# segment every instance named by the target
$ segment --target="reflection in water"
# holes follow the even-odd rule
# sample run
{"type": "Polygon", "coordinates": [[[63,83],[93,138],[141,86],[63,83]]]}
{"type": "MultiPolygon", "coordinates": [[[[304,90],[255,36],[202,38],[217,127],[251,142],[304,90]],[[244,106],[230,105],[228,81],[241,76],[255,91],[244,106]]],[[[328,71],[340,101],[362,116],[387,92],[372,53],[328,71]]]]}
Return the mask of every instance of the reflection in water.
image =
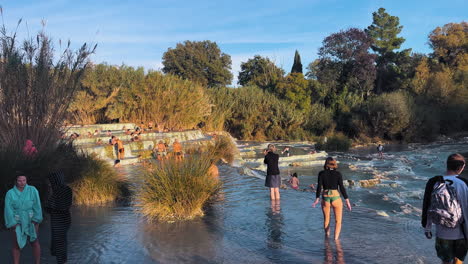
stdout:
{"type": "Polygon", "coordinates": [[[336,259],[335,261],[333,249],[329,239],[325,238],[324,242],[325,246],[325,259],[324,264],[345,264],[344,255],[340,240],[335,240],[336,252],[336,259]]]}
{"type": "Polygon", "coordinates": [[[266,223],[268,230],[267,247],[273,249],[278,249],[282,248],[282,228],[284,224],[283,215],[281,214],[280,201],[278,200],[271,200],[271,210],[268,210],[267,214],[266,223]]]}
{"type": "Polygon", "coordinates": [[[218,253],[222,252],[221,247],[222,234],[218,232],[220,224],[200,218],[195,220],[170,223],[160,222],[152,222],[154,223],[143,222],[139,233],[141,238],[142,244],[152,259],[161,263],[219,263],[222,258],[218,253]]]}

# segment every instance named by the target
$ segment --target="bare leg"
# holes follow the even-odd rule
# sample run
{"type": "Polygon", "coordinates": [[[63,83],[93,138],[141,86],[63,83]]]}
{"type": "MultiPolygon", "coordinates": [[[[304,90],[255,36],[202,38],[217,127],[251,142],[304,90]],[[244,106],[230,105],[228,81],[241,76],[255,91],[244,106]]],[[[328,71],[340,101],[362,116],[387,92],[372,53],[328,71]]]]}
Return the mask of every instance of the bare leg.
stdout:
{"type": "Polygon", "coordinates": [[[325,234],[328,238],[330,234],[330,210],[331,204],[328,202],[326,202],[322,201],[322,210],[324,218],[324,226],[325,234]]]}
{"type": "Polygon", "coordinates": [[[335,240],[338,240],[340,235],[341,230],[342,218],[343,204],[341,198],[332,202],[331,205],[333,207],[335,218],[335,232],[334,236],[335,240]]]}
{"type": "MultiPolygon", "coordinates": [[[[33,253],[35,261],[35,264],[40,264],[41,249],[40,247],[39,238],[35,238],[37,239],[35,241],[31,243],[32,249],[33,247],[33,253]]],[[[37,234],[38,234],[38,230],[39,226],[38,224],[35,225],[36,233],[37,234]]]]}
{"type": "Polygon", "coordinates": [[[18,244],[17,241],[15,228],[14,227],[12,232],[13,236],[13,243],[12,252],[14,264],[19,264],[20,258],[20,254],[21,252],[18,244]]]}
{"type": "Polygon", "coordinates": [[[275,193],[274,189],[276,188],[270,188],[270,196],[271,200],[275,200],[275,193]]]}
{"type": "Polygon", "coordinates": [[[274,192],[276,200],[280,200],[280,193],[279,188],[274,188],[274,192]]]}

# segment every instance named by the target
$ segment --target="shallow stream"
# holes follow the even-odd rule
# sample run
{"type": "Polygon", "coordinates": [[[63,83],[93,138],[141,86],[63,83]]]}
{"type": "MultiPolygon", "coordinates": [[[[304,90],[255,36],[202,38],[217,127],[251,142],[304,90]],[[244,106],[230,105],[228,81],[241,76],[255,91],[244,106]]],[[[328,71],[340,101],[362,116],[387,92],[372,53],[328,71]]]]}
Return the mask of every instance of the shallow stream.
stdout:
{"type": "MultiPolygon", "coordinates": [[[[358,180],[376,178],[382,178],[382,183],[372,188],[350,187],[348,192],[354,207],[352,212],[345,211],[340,244],[324,239],[322,227],[322,214],[320,208],[311,208],[315,193],[288,189],[281,192],[282,197],[280,205],[271,203],[263,179],[241,174],[239,168],[220,166],[220,174],[224,185],[223,190],[207,209],[205,217],[190,222],[172,223],[148,223],[136,213],[133,207],[126,205],[95,208],[73,208],[73,227],[69,233],[69,263],[439,263],[434,251],[434,241],[425,238],[420,227],[419,216],[426,178],[443,173],[445,158],[452,152],[468,152],[468,145],[464,142],[443,144],[415,145],[387,149],[383,160],[378,159],[373,148],[345,153],[330,153],[338,157],[340,169],[346,179],[358,180]]],[[[320,167],[293,167],[282,171],[284,177],[293,172],[298,172],[302,189],[315,182],[320,167]]],[[[10,233],[0,231],[0,240],[4,246],[0,253],[0,263],[10,263],[10,233]]],[[[53,263],[48,253],[48,223],[44,222],[40,232],[43,249],[43,263],[53,263]]],[[[31,263],[31,250],[28,245],[22,263],[31,263]]]]}

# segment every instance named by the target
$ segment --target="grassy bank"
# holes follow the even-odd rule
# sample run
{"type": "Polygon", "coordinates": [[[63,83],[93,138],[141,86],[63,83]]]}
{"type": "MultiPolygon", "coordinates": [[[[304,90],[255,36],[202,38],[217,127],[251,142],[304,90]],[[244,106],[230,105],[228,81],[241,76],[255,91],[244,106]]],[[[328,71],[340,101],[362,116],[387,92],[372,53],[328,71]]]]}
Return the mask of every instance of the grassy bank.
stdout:
{"type": "Polygon", "coordinates": [[[151,221],[156,219],[165,221],[182,220],[189,220],[204,214],[203,209],[211,197],[221,187],[218,179],[209,175],[208,171],[212,163],[212,159],[210,155],[192,155],[179,162],[172,160],[167,160],[162,163],[155,163],[151,169],[147,170],[144,174],[144,181],[136,196],[137,204],[141,213],[151,221]]]}

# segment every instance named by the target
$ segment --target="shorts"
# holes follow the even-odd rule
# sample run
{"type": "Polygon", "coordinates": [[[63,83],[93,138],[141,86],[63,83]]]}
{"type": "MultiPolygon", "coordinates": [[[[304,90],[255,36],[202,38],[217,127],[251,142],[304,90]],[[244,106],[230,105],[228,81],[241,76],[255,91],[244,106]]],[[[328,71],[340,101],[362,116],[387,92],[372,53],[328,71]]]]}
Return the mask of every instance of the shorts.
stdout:
{"type": "Polygon", "coordinates": [[[162,156],[166,156],[167,154],[167,153],[163,151],[164,152],[159,151],[158,150],[157,155],[162,156]]]}
{"type": "Polygon", "coordinates": [[[183,155],[181,154],[183,153],[179,152],[174,153],[178,156],[183,155]]]}
{"type": "Polygon", "coordinates": [[[122,148],[118,150],[119,153],[123,153],[124,152],[124,148],[122,148]]]}
{"type": "Polygon", "coordinates": [[[439,238],[436,238],[435,248],[436,248],[437,255],[441,260],[445,262],[449,262],[453,261],[455,257],[461,261],[464,261],[465,257],[467,254],[467,244],[465,239],[451,240],[447,240],[439,238]]]}
{"type": "Polygon", "coordinates": [[[267,175],[265,181],[265,186],[271,188],[279,188],[281,185],[281,176],[279,175],[267,175]]]}

